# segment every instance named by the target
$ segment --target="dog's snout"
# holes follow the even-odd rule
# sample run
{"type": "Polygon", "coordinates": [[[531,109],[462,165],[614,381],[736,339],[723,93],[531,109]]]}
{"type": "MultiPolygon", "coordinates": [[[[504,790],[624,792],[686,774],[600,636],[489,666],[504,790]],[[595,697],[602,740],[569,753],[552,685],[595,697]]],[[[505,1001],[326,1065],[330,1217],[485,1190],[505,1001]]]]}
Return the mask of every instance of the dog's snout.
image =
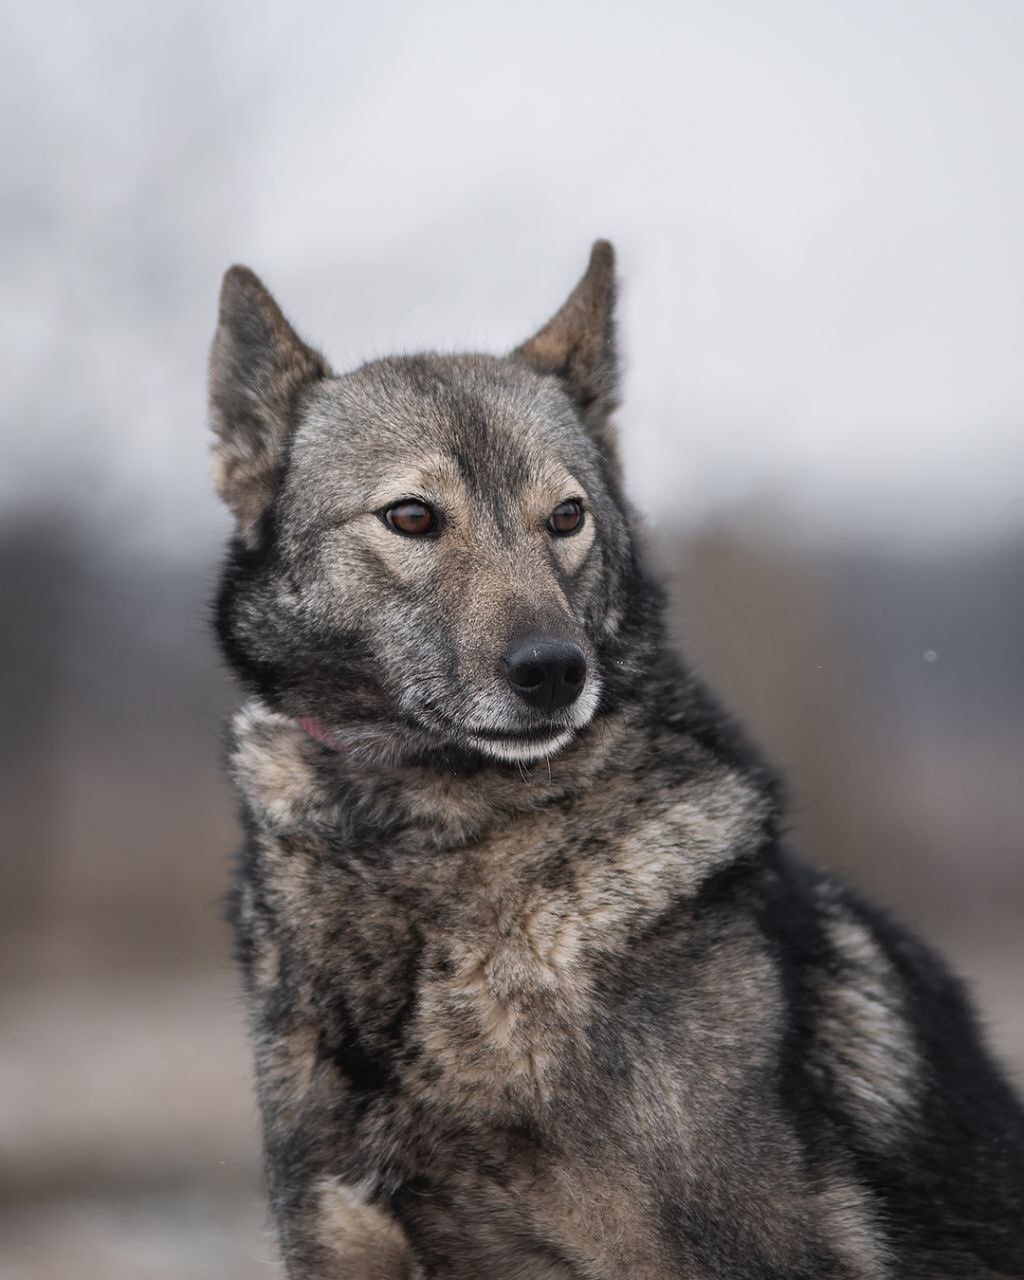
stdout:
{"type": "Polygon", "coordinates": [[[506,674],[511,687],[528,705],[550,712],[569,706],[577,699],[584,686],[587,668],[583,651],[573,642],[549,636],[533,636],[513,643],[505,655],[506,674]]]}

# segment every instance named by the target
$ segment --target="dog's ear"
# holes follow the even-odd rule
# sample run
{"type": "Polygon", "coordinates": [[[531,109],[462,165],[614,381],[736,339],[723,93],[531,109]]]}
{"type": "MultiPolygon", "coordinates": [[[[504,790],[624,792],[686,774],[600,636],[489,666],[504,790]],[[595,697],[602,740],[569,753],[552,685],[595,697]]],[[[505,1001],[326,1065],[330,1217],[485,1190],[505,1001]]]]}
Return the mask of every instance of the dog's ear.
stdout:
{"type": "Polygon", "coordinates": [[[563,380],[613,471],[618,467],[617,442],[610,418],[618,403],[618,364],[615,335],[615,315],[616,284],[614,249],[607,240],[598,240],[593,245],[587,270],[561,308],[538,333],[517,348],[513,354],[539,372],[556,376],[563,380]]]}
{"type": "Polygon", "coordinates": [[[258,522],[272,498],[284,465],[297,397],[306,385],[331,374],[324,358],[302,342],[256,275],[244,266],[232,266],[225,275],[221,289],[218,325],[210,354],[209,387],[212,426],[216,436],[214,447],[214,480],[221,497],[236,516],[240,534],[250,541],[258,522]]]}

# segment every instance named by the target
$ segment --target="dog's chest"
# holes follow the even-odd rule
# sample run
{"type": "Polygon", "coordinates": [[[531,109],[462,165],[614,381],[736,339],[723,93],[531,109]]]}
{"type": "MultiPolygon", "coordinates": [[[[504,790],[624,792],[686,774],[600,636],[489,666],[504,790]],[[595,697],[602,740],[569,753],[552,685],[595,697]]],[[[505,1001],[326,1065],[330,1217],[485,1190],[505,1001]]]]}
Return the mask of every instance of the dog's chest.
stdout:
{"type": "MultiPolygon", "coordinates": [[[[533,814],[473,847],[391,868],[391,883],[378,882],[384,901],[366,900],[360,888],[344,908],[353,929],[343,944],[374,958],[388,976],[379,993],[390,1001],[403,979],[394,956],[405,954],[404,982],[413,979],[402,1030],[403,1059],[410,1064],[405,1084],[453,1105],[493,1114],[494,1107],[549,1100],[560,1085],[586,1072],[589,1029],[609,1016],[599,979],[615,971],[634,938],[673,903],[689,896],[708,868],[702,855],[710,823],[687,800],[649,814],[628,811],[610,795],[607,802],[580,811],[533,814]]],[[[369,1009],[370,1020],[380,1025],[381,1017],[369,1009]]]]}
{"type": "Polygon", "coordinates": [[[525,821],[445,864],[434,865],[420,901],[427,905],[419,932],[422,946],[415,1014],[409,1031],[421,1063],[418,1084],[451,1105],[456,1099],[466,1109],[493,1113],[495,1107],[532,1105],[552,1100],[560,1087],[586,1070],[589,1028],[607,1013],[598,990],[598,975],[614,969],[630,935],[680,892],[680,858],[672,845],[676,832],[657,840],[634,828],[610,828],[602,839],[567,816],[548,814],[534,821],[525,821]]]}
{"type": "Polygon", "coordinates": [[[540,1100],[552,1089],[553,1080],[578,1047],[590,1016],[593,951],[598,912],[590,917],[575,885],[554,886],[488,878],[466,885],[462,900],[451,905],[425,944],[414,1034],[431,1077],[449,1101],[458,1093],[466,1106],[491,1107],[497,1099],[540,1100]]]}

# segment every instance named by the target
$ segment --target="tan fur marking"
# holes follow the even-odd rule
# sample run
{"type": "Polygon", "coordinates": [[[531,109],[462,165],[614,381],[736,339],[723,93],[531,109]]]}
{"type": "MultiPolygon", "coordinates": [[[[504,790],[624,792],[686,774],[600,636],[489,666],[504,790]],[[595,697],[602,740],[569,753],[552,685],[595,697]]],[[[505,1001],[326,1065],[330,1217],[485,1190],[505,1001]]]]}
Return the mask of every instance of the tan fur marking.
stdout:
{"type": "Polygon", "coordinates": [[[603,945],[610,945],[607,929],[618,920],[633,921],[637,905],[652,913],[664,908],[673,897],[694,893],[713,870],[729,860],[738,844],[751,835],[759,815],[759,805],[752,787],[736,775],[724,772],[716,782],[696,798],[683,800],[630,831],[629,838],[623,842],[611,867],[602,873],[601,869],[584,866],[577,893],[589,925],[603,929],[603,945]]]}
{"type": "Polygon", "coordinates": [[[297,1119],[313,1084],[316,1066],[317,1034],[311,1025],[301,1025],[293,1031],[278,1035],[268,1040],[261,1058],[263,1074],[260,1084],[261,1090],[272,1097],[276,1114],[287,1123],[297,1119]]]}
{"type": "Polygon", "coordinates": [[[852,918],[839,918],[830,923],[829,934],[847,969],[829,982],[824,992],[823,1034],[838,1087],[845,1095],[855,1115],[863,1119],[864,1129],[881,1143],[898,1138],[897,1123],[914,1107],[914,1089],[918,1074],[917,1053],[905,1019],[898,977],[867,928],[852,918]]]}
{"type": "Polygon", "coordinates": [[[865,1189],[847,1178],[830,1181],[819,1193],[819,1201],[825,1220],[830,1226],[827,1236],[830,1246],[851,1268],[850,1274],[860,1280],[883,1280],[890,1275],[889,1263],[890,1255],[878,1222],[878,1216],[865,1189]]]}
{"type": "Polygon", "coordinates": [[[321,1181],[317,1190],[319,1201],[317,1212],[319,1242],[334,1255],[336,1266],[319,1280],[414,1280],[422,1274],[415,1261],[404,1233],[398,1223],[376,1207],[367,1202],[365,1189],[328,1178],[321,1181]]]}
{"type": "Polygon", "coordinates": [[[232,771],[242,793],[270,830],[281,831],[312,815],[329,817],[323,805],[323,792],[311,760],[314,745],[306,733],[293,721],[253,702],[245,705],[237,712],[233,722],[234,746],[231,758],[232,771]]]}
{"type": "Polygon", "coordinates": [[[257,987],[263,991],[269,991],[275,984],[280,976],[281,950],[279,943],[271,938],[258,937],[256,941],[256,954],[253,970],[253,979],[257,987]]]}

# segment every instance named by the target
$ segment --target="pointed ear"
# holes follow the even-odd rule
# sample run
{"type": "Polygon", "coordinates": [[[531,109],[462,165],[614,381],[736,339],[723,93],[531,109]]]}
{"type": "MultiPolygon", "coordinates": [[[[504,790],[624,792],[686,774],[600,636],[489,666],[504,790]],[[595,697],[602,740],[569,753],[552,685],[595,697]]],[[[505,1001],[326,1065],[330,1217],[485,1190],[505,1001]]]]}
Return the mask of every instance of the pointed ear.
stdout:
{"type": "Polygon", "coordinates": [[[618,365],[616,349],[614,313],[616,290],[614,249],[607,240],[598,240],[593,245],[587,271],[561,308],[536,335],[523,344],[513,353],[539,372],[560,377],[578,405],[585,421],[613,468],[617,467],[617,447],[615,433],[609,419],[618,402],[618,365]]]}
{"type": "Polygon", "coordinates": [[[214,480],[221,497],[236,516],[241,536],[251,540],[257,523],[272,498],[284,464],[297,396],[306,385],[331,374],[325,359],[302,342],[256,275],[245,266],[232,266],[224,277],[220,298],[219,320],[211,351],[209,367],[209,391],[212,426],[216,436],[214,447],[214,480]]]}

